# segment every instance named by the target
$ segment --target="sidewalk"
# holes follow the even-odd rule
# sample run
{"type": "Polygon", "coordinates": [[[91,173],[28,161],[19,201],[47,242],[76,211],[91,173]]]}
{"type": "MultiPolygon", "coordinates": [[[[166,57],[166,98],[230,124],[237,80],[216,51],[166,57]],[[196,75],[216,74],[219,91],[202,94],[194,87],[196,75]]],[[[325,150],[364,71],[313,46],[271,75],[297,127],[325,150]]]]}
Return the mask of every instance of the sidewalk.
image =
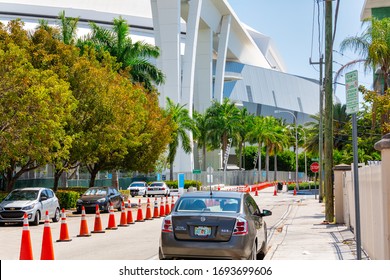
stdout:
{"type": "MultiPolygon", "coordinates": [[[[324,224],[325,208],[324,203],[319,203],[314,194],[306,192],[300,192],[295,196],[289,192],[287,193],[278,193],[279,199],[289,200],[293,199],[289,213],[284,218],[273,233],[269,242],[269,249],[264,260],[356,260],[356,246],[353,233],[344,225],[332,224],[324,224]]],[[[368,259],[366,255],[362,251],[362,259],[368,259]]]]}

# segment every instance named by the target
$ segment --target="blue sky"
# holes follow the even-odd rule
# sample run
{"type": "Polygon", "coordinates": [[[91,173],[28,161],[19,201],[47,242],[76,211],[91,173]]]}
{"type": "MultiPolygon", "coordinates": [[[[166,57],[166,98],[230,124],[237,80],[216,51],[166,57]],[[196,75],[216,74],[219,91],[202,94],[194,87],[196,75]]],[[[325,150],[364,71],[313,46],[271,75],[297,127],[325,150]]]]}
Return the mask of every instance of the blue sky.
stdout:
{"type": "MultiPolygon", "coordinates": [[[[287,72],[292,74],[319,79],[319,74],[318,67],[309,64],[309,57],[315,62],[319,61],[318,25],[317,22],[317,6],[314,6],[315,0],[227,0],[241,21],[262,33],[272,38],[287,68],[287,72]],[[314,22],[314,34],[312,37],[313,23],[313,8],[315,13],[314,22]]],[[[340,42],[346,37],[360,35],[363,30],[362,24],[360,18],[364,0],[341,0],[340,5],[334,46],[334,50],[339,51],[340,42]]],[[[350,51],[345,52],[343,56],[336,52],[333,53],[333,60],[337,62],[333,64],[333,70],[336,71],[341,67],[339,64],[344,64],[358,57],[350,51]]],[[[362,67],[357,67],[359,74],[359,83],[371,89],[371,72],[365,74],[362,67]]],[[[345,90],[344,86],[336,85],[336,96],[344,103],[345,101],[345,90]]],[[[337,82],[344,83],[344,77],[341,77],[337,82]]],[[[333,1],[333,10],[336,6],[336,1],[333,1]]],[[[321,28],[324,28],[323,22],[321,19],[321,28]]],[[[324,53],[324,46],[322,45],[322,53],[324,53]]],[[[352,67],[349,71],[356,70],[352,67]]],[[[320,7],[322,7],[322,1],[320,1],[320,7]]]]}

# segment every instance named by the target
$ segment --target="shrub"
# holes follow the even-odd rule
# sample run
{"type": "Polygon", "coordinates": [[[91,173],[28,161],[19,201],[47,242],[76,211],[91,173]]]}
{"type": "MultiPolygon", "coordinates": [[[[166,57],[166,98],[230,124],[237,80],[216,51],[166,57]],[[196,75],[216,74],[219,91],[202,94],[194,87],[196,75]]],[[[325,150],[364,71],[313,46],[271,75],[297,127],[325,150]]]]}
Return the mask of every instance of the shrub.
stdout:
{"type": "Polygon", "coordinates": [[[56,193],[57,198],[58,196],[59,203],[61,208],[68,209],[75,208],[76,206],[77,199],[80,197],[80,193],[76,191],[70,190],[58,190],[56,193]]]}
{"type": "MultiPolygon", "coordinates": [[[[185,180],[184,185],[184,189],[188,189],[190,187],[196,187],[198,189],[203,184],[199,181],[191,180],[185,180]]],[[[174,181],[165,181],[169,188],[176,189],[178,188],[178,181],[176,180],[174,181]]]]}

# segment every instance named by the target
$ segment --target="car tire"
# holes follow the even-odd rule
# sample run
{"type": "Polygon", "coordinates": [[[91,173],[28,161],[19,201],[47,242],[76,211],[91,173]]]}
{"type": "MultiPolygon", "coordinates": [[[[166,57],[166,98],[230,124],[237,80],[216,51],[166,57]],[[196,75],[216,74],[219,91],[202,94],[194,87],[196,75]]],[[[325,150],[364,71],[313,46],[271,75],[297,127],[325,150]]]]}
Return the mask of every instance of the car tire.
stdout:
{"type": "Polygon", "coordinates": [[[36,211],[34,219],[31,224],[34,226],[38,226],[39,225],[41,214],[40,216],[40,211],[36,211]]]}
{"type": "Polygon", "coordinates": [[[59,221],[60,219],[60,212],[59,208],[56,208],[54,216],[52,219],[53,222],[55,223],[59,221]]]}

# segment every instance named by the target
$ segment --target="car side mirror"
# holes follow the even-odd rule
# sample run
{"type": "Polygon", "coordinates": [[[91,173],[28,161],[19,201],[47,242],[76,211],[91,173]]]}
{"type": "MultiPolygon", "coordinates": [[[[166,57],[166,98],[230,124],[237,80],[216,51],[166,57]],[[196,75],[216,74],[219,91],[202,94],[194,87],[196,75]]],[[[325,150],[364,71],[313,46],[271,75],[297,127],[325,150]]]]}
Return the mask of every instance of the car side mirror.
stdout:
{"type": "Polygon", "coordinates": [[[269,216],[272,215],[272,211],[264,209],[263,209],[261,214],[259,215],[263,217],[265,216],[269,216]]]}
{"type": "Polygon", "coordinates": [[[40,201],[44,201],[48,199],[46,196],[41,196],[40,201]]]}

